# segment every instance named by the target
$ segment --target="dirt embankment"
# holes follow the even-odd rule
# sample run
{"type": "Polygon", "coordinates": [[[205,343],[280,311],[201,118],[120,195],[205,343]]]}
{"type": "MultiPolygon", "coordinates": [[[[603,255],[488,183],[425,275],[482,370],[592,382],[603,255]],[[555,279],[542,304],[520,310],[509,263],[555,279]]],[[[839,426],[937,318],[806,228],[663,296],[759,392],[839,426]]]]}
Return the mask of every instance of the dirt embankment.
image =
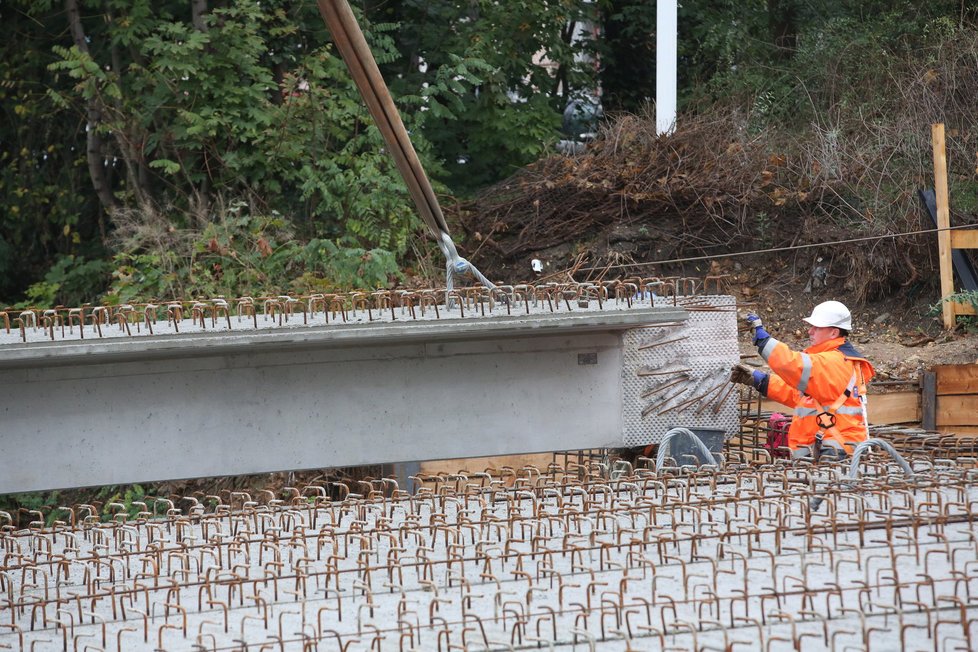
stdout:
{"type": "MultiPolygon", "coordinates": [[[[819,301],[840,299],[852,309],[856,326],[851,340],[876,365],[881,379],[914,379],[922,369],[939,364],[975,363],[978,358],[978,323],[963,324],[953,333],[945,333],[933,308],[939,299],[936,238],[916,192],[930,175],[929,163],[909,154],[927,150],[927,142],[893,143],[888,157],[901,165],[879,166],[857,138],[839,140],[847,155],[827,160],[821,133],[754,132],[737,112],[718,112],[684,119],[682,131],[659,137],[649,116],[623,116],[606,125],[596,141],[579,155],[546,157],[466,203],[454,207],[450,218],[460,226],[462,252],[490,278],[509,283],[535,280],[610,280],[615,278],[725,275],[730,293],[765,317],[773,333],[801,349],[808,337],[802,320],[819,301]],[[534,272],[533,260],[541,261],[543,272],[534,272]]],[[[978,224],[978,215],[963,210],[952,201],[952,225],[978,224]]],[[[962,137],[949,140],[954,169],[966,169],[962,137]]]]}

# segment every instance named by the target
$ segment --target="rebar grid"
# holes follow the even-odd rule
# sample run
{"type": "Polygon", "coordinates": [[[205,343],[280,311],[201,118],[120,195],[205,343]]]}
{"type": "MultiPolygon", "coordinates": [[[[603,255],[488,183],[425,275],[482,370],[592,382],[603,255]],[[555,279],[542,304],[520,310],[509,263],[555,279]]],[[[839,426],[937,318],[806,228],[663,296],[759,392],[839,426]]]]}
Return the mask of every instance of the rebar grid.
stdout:
{"type": "MultiPolygon", "coordinates": [[[[940,457],[953,459],[963,464],[978,465],[978,435],[963,434],[936,431],[908,425],[871,425],[869,429],[869,438],[881,438],[887,441],[904,457],[940,457]]],[[[771,430],[769,423],[771,412],[762,410],[761,396],[753,391],[741,391],[739,396],[740,428],[726,443],[727,448],[746,456],[754,464],[772,463],[778,452],[764,445],[771,430]]],[[[782,457],[789,455],[790,451],[786,447],[780,451],[782,457]]]]}
{"type": "Polygon", "coordinates": [[[493,290],[481,286],[471,287],[413,290],[404,289],[250,297],[158,301],[117,305],[17,309],[9,308],[0,311],[3,329],[0,333],[0,344],[178,333],[272,328],[285,326],[406,321],[565,312],[652,305],[653,296],[670,297],[674,304],[691,311],[715,311],[724,310],[696,300],[697,295],[722,294],[726,289],[726,274],[703,277],[638,277],[597,282],[502,285],[493,290]]]}
{"type": "Polygon", "coordinates": [[[114,650],[134,649],[473,650],[587,645],[591,649],[895,649],[964,649],[974,649],[977,597],[971,596],[971,582],[978,582],[977,471],[935,456],[913,458],[915,476],[906,480],[880,457],[869,458],[857,483],[842,482],[843,466],[794,463],[750,465],[742,452],[728,451],[725,467],[681,467],[668,458],[658,470],[646,457],[630,463],[527,467],[505,477],[476,473],[414,478],[403,490],[393,479],[322,483],[271,491],[108,504],[100,515],[92,505],[58,507],[50,524],[40,512],[25,511],[28,523],[16,528],[11,514],[1,513],[0,646],[13,649],[114,650]],[[821,510],[811,511],[809,498],[823,498],[821,510]]]}

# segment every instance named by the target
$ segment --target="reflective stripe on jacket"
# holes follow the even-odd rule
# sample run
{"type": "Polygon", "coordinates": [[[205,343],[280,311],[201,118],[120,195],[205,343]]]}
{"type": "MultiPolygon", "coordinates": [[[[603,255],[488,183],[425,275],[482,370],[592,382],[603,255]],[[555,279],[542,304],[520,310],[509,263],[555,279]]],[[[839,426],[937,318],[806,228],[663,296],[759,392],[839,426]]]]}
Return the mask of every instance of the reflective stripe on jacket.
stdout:
{"type": "Polygon", "coordinates": [[[865,395],[866,385],[875,373],[871,364],[844,338],[839,337],[797,352],[772,337],[762,346],[761,353],[773,372],[768,379],[765,396],[794,409],[794,414],[788,433],[788,444],[791,449],[812,445],[819,428],[815,418],[830,407],[848,390],[850,394],[836,411],[836,427],[824,432],[824,439],[834,439],[851,453],[853,444],[866,440],[867,434],[861,397],[865,395]]]}

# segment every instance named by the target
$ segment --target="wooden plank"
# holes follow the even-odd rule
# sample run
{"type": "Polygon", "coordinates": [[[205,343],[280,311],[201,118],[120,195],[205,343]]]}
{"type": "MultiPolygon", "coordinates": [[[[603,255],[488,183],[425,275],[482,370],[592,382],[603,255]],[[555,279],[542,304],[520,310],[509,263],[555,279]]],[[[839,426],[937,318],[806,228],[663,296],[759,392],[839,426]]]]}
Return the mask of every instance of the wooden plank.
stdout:
{"type": "Polygon", "coordinates": [[[924,371],[921,376],[921,427],[927,430],[936,430],[936,373],[932,371],[924,371]]]}
{"type": "Polygon", "coordinates": [[[870,424],[889,424],[920,423],[922,415],[921,410],[921,400],[919,392],[896,392],[885,394],[868,394],[868,415],[870,424]]]}
{"type": "MultiPolygon", "coordinates": [[[[868,394],[868,415],[870,424],[920,424],[922,415],[920,394],[915,391],[905,391],[883,394],[868,394]]],[[[761,402],[762,411],[779,412],[790,416],[793,408],[788,408],[774,401],[766,399],[761,402]]]]}
{"type": "Polygon", "coordinates": [[[974,306],[970,304],[957,302],[944,302],[944,306],[950,305],[956,315],[973,315],[977,314],[974,306]]]}
{"type": "Polygon", "coordinates": [[[938,395],[969,394],[978,394],[978,364],[961,364],[959,365],[938,365],[933,368],[936,379],[936,391],[938,395]]]}
{"type": "Polygon", "coordinates": [[[946,426],[978,426],[978,395],[951,395],[938,397],[937,406],[937,416],[936,421],[938,428],[946,426]]]}
{"type": "Polygon", "coordinates": [[[951,232],[951,247],[955,249],[978,249],[978,229],[969,229],[967,230],[957,230],[951,232]]]}
{"type": "MultiPolygon", "coordinates": [[[[951,238],[949,227],[949,198],[945,141],[945,129],[943,123],[932,124],[932,145],[933,151],[937,216],[940,281],[941,295],[942,299],[954,293],[951,238]]],[[[944,327],[949,330],[955,327],[955,316],[954,307],[946,301],[942,301],[942,312],[944,327]]]]}

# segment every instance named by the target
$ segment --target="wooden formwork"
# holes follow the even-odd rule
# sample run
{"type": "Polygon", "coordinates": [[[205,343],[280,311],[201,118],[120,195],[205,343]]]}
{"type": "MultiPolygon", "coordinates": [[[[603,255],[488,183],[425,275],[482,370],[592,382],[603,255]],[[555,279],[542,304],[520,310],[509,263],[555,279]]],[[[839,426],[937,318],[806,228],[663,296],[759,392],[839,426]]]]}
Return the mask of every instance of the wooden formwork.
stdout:
{"type": "Polygon", "coordinates": [[[967,364],[963,365],[938,365],[930,372],[925,373],[921,398],[922,410],[922,424],[924,428],[963,435],[978,435],[978,364],[967,364]]]}

